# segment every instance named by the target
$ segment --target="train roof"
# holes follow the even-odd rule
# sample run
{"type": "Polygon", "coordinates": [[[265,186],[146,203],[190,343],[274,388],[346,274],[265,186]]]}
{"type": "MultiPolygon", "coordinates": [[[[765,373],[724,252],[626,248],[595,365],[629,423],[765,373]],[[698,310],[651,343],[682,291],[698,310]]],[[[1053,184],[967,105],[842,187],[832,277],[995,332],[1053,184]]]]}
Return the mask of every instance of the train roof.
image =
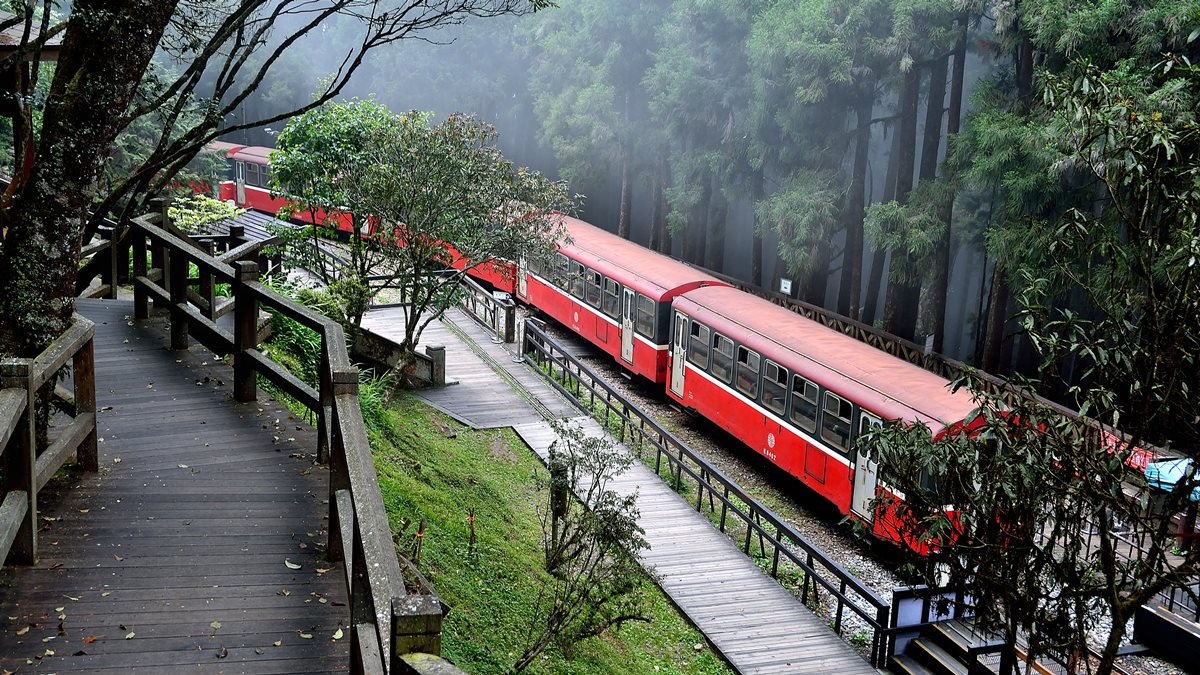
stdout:
{"type": "Polygon", "coordinates": [[[224,141],[212,141],[200,151],[206,153],[220,154],[227,157],[231,156],[248,146],[224,141]]]}
{"type": "Polygon", "coordinates": [[[258,146],[244,146],[229,155],[232,159],[260,164],[269,164],[269,154],[273,152],[274,148],[258,146]]]}
{"type": "Polygon", "coordinates": [[[571,243],[560,246],[560,251],[599,272],[657,301],[667,300],[688,289],[710,285],[728,285],[724,281],[576,218],[563,216],[561,222],[572,239],[571,243]]]}
{"type": "Polygon", "coordinates": [[[946,379],[756,296],[729,287],[706,287],[686,292],[674,301],[677,309],[785,367],[846,397],[864,408],[885,418],[924,422],[935,434],[942,428],[970,417],[977,407],[966,391],[951,392],[946,379]]]}

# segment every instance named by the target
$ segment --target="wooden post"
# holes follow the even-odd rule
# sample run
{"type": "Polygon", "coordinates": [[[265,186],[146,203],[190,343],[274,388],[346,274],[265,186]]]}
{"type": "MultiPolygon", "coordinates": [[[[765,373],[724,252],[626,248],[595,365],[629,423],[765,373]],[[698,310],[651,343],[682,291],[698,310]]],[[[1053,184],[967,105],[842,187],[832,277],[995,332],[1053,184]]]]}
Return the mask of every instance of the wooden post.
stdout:
{"type": "Polygon", "coordinates": [[[136,320],[143,320],[148,318],[149,314],[148,292],[137,279],[145,277],[148,273],[147,262],[146,234],[135,226],[131,224],[133,242],[134,306],[135,304],[134,315],[136,320]]]}
{"type": "Polygon", "coordinates": [[[187,303],[189,261],[181,250],[173,253],[170,267],[170,280],[169,287],[171,302],[170,312],[171,316],[171,350],[187,350],[189,346],[188,332],[189,328],[188,316],[186,311],[187,303]]]}
{"type": "Polygon", "coordinates": [[[27,509],[13,542],[6,563],[35,564],[37,559],[37,496],[36,473],[36,432],[35,419],[36,393],[33,384],[33,359],[8,359],[0,362],[0,388],[22,388],[25,392],[25,406],[4,454],[3,491],[5,495],[15,491],[24,492],[27,496],[27,509]]]}
{"type": "Polygon", "coordinates": [[[516,306],[514,302],[510,300],[504,304],[503,341],[506,343],[513,343],[516,339],[516,306]]]}
{"type": "Polygon", "coordinates": [[[445,386],[446,382],[446,355],[444,346],[431,344],[426,347],[426,355],[432,360],[431,377],[433,386],[445,386]]]}
{"type": "Polygon", "coordinates": [[[393,599],[392,608],[392,653],[391,660],[393,672],[400,672],[399,657],[405,654],[419,652],[440,656],[443,619],[441,601],[434,595],[407,595],[403,597],[393,599]]]}
{"type": "Polygon", "coordinates": [[[250,261],[239,261],[234,264],[236,272],[233,289],[235,299],[234,344],[234,395],[236,400],[242,402],[254,401],[257,397],[256,371],[249,352],[257,349],[258,298],[246,284],[258,280],[258,265],[250,261]]]}
{"type": "MultiPolygon", "coordinates": [[[[331,427],[335,392],[339,386],[346,387],[345,383],[338,381],[332,372],[328,357],[330,335],[322,335],[323,342],[318,373],[319,381],[319,388],[318,393],[320,410],[317,415],[317,448],[318,462],[324,464],[330,461],[331,427]]],[[[354,373],[355,393],[357,393],[357,371],[354,373]]],[[[339,371],[344,379],[348,376],[343,372],[339,371]]]]}
{"type": "Polygon", "coordinates": [[[117,232],[117,227],[100,227],[100,233],[102,238],[108,242],[108,266],[103,275],[105,283],[109,284],[109,290],[105,297],[111,299],[117,299],[117,290],[121,273],[121,269],[125,266],[126,262],[120,255],[117,232]]]}
{"type": "MultiPolygon", "coordinates": [[[[74,394],[77,416],[89,413],[95,415],[97,411],[94,358],[94,340],[90,337],[87,341],[73,357],[74,394]]],[[[77,460],[85,471],[98,472],[98,449],[96,425],[94,422],[88,435],[82,440],[77,450],[77,460]]]]}
{"type": "MultiPolygon", "coordinates": [[[[170,254],[160,243],[151,243],[151,260],[153,268],[161,270],[162,274],[160,284],[168,293],[171,289],[171,265],[170,254]]],[[[170,198],[161,197],[150,200],[150,208],[159,212],[160,218],[158,222],[158,227],[165,231],[169,222],[169,212],[170,198]]],[[[159,300],[155,299],[154,304],[157,309],[159,305],[159,300]]]]}
{"type": "MultiPolygon", "coordinates": [[[[210,270],[198,266],[199,295],[203,298],[207,305],[205,316],[212,321],[216,321],[217,317],[216,308],[217,303],[213,275],[210,270]]],[[[203,240],[203,248],[209,257],[215,257],[216,253],[216,242],[211,239],[203,240]]]]}
{"type": "Polygon", "coordinates": [[[241,225],[230,225],[228,228],[228,237],[226,241],[226,246],[225,253],[233,249],[245,241],[245,228],[241,225]]]}
{"type": "MultiPolygon", "coordinates": [[[[324,401],[328,390],[331,413],[336,397],[344,395],[354,396],[357,405],[359,374],[356,368],[338,368],[323,379],[321,393],[323,413],[318,419],[319,444],[323,438],[321,427],[333,428],[330,438],[330,448],[326,449],[329,468],[329,503],[330,511],[328,537],[326,554],[330,561],[341,560],[345,545],[342,536],[342,527],[341,518],[354,515],[343,513],[337,509],[336,493],[340,490],[350,490],[351,486],[346,463],[346,453],[343,436],[338,429],[336,415],[330,414],[329,420],[324,420],[324,401]]],[[[330,372],[327,366],[323,372],[330,372]]],[[[371,623],[376,620],[372,616],[371,623]]]]}

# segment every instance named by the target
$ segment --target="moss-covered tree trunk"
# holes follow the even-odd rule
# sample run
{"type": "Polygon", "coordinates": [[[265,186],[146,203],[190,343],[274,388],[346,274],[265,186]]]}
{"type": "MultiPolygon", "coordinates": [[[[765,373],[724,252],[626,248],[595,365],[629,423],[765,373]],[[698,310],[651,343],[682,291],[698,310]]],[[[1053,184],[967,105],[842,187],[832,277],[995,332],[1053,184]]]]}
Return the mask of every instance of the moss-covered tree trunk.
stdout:
{"type": "Polygon", "coordinates": [[[65,329],[73,308],[74,287],[84,224],[110,144],[124,125],[123,118],[177,3],[170,1],[146,0],[78,0],[74,4],[44,113],[41,136],[28,180],[15,188],[13,201],[1,214],[7,231],[0,260],[0,330],[0,352],[25,356],[37,354],[65,329]]]}

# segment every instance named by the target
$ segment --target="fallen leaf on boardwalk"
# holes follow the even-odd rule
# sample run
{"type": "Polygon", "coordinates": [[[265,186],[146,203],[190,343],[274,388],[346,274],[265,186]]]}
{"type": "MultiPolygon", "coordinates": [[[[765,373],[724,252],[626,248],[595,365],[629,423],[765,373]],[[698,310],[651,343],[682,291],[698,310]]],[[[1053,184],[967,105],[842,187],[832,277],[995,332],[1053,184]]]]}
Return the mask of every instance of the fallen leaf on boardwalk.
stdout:
{"type": "Polygon", "coordinates": [[[189,466],[185,464],[180,464],[179,463],[178,468],[185,469],[189,468],[189,466]]]}
{"type": "Polygon", "coordinates": [[[126,641],[134,638],[136,634],[135,632],[131,631],[132,632],[127,633],[125,637],[126,641]]]}
{"type": "Polygon", "coordinates": [[[315,571],[317,575],[322,575],[330,571],[331,568],[316,568],[315,571]]]}
{"type": "MultiPolygon", "coordinates": [[[[67,595],[64,595],[66,596],[62,596],[72,601],[79,601],[80,598],[67,595]]],[[[56,566],[61,566],[61,564],[60,564],[56,566]]]]}
{"type": "Polygon", "coordinates": [[[79,513],[87,513],[91,510],[89,509],[79,509],[79,513]]]}
{"type": "Polygon", "coordinates": [[[285,566],[290,569],[296,570],[301,569],[302,565],[295,563],[293,563],[289,560],[285,559],[285,566]]]}
{"type": "Polygon", "coordinates": [[[53,610],[56,612],[62,612],[65,610],[65,606],[63,607],[57,607],[53,610]]]}
{"type": "Polygon", "coordinates": [[[48,636],[42,639],[43,644],[44,643],[49,642],[55,639],[56,639],[57,635],[53,635],[55,636],[48,636]]]}
{"type": "Polygon", "coordinates": [[[92,635],[87,635],[83,640],[84,643],[89,644],[93,643],[97,640],[96,636],[92,635]]]}
{"type": "Polygon", "coordinates": [[[255,650],[255,654],[260,655],[264,654],[264,650],[260,648],[256,648],[255,650]]]}
{"type": "Polygon", "coordinates": [[[111,591],[106,591],[101,593],[101,597],[108,597],[110,594],[111,596],[111,591]]]}
{"type": "Polygon", "coordinates": [[[338,640],[342,638],[344,634],[342,629],[340,627],[332,636],[333,641],[334,640],[338,640]]]}
{"type": "Polygon", "coordinates": [[[122,461],[121,457],[114,457],[113,462],[116,463],[121,463],[122,461]]]}
{"type": "Polygon", "coordinates": [[[116,561],[123,561],[124,559],[124,557],[114,554],[113,556],[116,561]]]}
{"type": "Polygon", "coordinates": [[[310,633],[299,632],[298,634],[300,638],[307,639],[312,639],[313,635],[310,633]]]}
{"type": "Polygon", "coordinates": [[[216,658],[221,659],[226,658],[228,654],[227,648],[221,647],[216,653],[216,658]]]}
{"type": "Polygon", "coordinates": [[[21,628],[16,631],[16,635],[21,636],[22,636],[26,634],[30,631],[30,626],[26,626],[21,628]]]}
{"type": "Polygon", "coordinates": [[[50,649],[46,649],[44,652],[45,657],[46,656],[53,656],[55,655],[55,651],[50,649]]]}
{"type": "Polygon", "coordinates": [[[278,647],[280,647],[282,643],[282,640],[278,640],[273,643],[273,646],[278,647]]]}
{"type": "Polygon", "coordinates": [[[215,620],[209,624],[215,630],[220,629],[223,625],[218,621],[215,620]]]}
{"type": "Polygon", "coordinates": [[[285,597],[290,596],[291,592],[287,589],[282,589],[280,593],[285,597]]]}

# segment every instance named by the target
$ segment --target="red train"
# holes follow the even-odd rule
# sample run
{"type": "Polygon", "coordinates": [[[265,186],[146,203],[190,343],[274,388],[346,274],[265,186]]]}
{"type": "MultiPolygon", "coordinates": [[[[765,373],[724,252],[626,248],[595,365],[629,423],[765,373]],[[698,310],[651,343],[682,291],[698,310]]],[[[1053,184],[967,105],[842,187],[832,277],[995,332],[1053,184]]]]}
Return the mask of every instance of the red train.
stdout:
{"type": "MultiPolygon", "coordinates": [[[[951,393],[947,380],[750,294],[738,291],[719,279],[574,218],[562,218],[572,242],[561,246],[549,269],[531,269],[524,265],[484,265],[472,273],[541,311],[611,355],[624,368],[664,387],[668,397],[708,418],[834,504],[840,512],[869,524],[879,538],[896,540],[895,530],[869,503],[885,486],[877,465],[855,451],[857,436],[885,420],[926,423],[934,432],[971,421],[975,407],[967,392],[951,393]]],[[[284,204],[267,190],[269,149],[232,146],[226,151],[234,163],[235,180],[221,184],[221,196],[244,206],[274,213],[284,204]]],[[[348,221],[337,226],[349,233],[348,221]]]]}

